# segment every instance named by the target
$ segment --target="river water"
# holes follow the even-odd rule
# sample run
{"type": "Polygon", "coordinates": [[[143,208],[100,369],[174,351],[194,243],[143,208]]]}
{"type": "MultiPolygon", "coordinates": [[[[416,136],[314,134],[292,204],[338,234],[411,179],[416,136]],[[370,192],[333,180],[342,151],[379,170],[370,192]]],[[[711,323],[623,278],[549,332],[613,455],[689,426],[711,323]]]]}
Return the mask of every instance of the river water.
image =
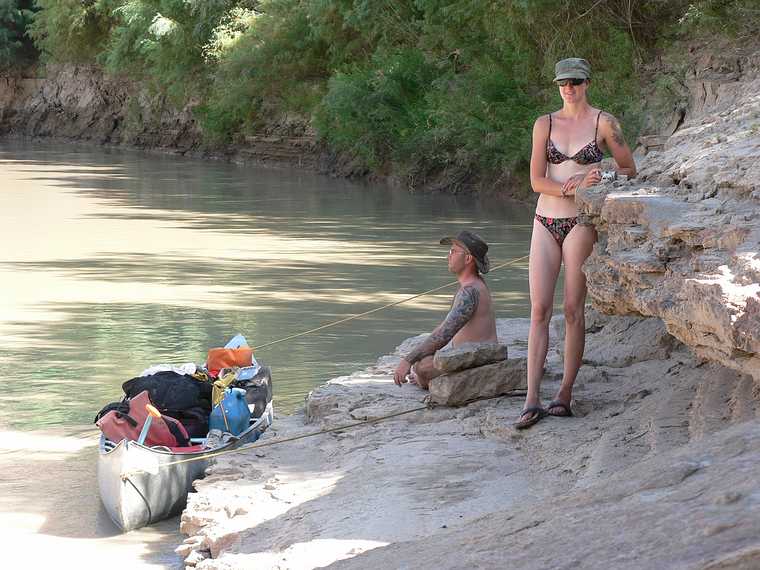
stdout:
{"type": "MultiPolygon", "coordinates": [[[[96,433],[90,421],[103,404],[120,399],[122,383],[154,363],[203,362],[208,348],[223,345],[232,334],[243,333],[254,347],[410,296],[452,281],[446,269],[446,250],[437,240],[467,227],[488,240],[493,265],[527,254],[532,211],[526,206],[497,199],[413,194],[286,169],[266,169],[66,144],[5,142],[0,143],[0,358],[4,379],[0,403],[0,526],[11,529],[23,563],[60,563],[84,550],[94,557],[134,568],[179,565],[172,549],[179,541],[177,519],[121,537],[99,507],[94,470],[96,433]]],[[[367,366],[411,335],[430,330],[445,313],[454,287],[352,322],[256,351],[256,358],[273,368],[276,411],[283,414],[295,410],[311,388],[333,377],[367,366]]],[[[523,262],[488,275],[499,317],[528,316],[527,264],[523,262]]]]}

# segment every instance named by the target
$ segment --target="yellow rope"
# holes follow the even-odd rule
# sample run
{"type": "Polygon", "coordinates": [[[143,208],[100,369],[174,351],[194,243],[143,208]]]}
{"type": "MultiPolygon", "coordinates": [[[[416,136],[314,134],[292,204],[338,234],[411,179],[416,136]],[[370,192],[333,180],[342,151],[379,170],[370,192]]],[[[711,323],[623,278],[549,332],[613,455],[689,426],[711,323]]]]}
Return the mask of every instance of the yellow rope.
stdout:
{"type": "MultiPolygon", "coordinates": [[[[375,418],[371,420],[365,420],[346,425],[283,439],[217,452],[213,452],[200,456],[167,463],[159,466],[164,467],[208,459],[229,453],[235,453],[297,440],[322,434],[348,429],[367,424],[373,423],[425,409],[431,406],[424,406],[375,418]]],[[[392,307],[457,284],[459,281],[453,281],[444,285],[368,311],[354,315],[305,331],[298,333],[258,346],[253,350],[257,350],[322,330],[369,315],[382,310],[392,307]]],[[[492,268],[491,272],[498,270],[529,258],[529,254],[503,263],[492,268]]],[[[147,472],[143,470],[134,470],[121,475],[125,481],[131,475],[147,472]]]]}
{"type": "MultiPolygon", "coordinates": [[[[374,423],[426,409],[432,408],[431,404],[390,414],[371,419],[358,421],[353,423],[299,435],[287,438],[272,440],[232,449],[213,452],[199,456],[171,462],[159,465],[160,468],[212,458],[231,453],[238,453],[246,451],[280,444],[316,436],[328,433],[340,431],[374,423]]],[[[148,471],[138,469],[122,474],[121,478],[125,480],[129,477],[141,473],[147,473],[148,471]]]]}
{"type": "MultiPolygon", "coordinates": [[[[446,288],[459,283],[457,280],[430,290],[408,297],[398,301],[357,314],[305,331],[293,334],[277,340],[255,347],[254,352],[267,347],[336,326],[336,325],[355,320],[380,311],[415,299],[446,288]]],[[[496,271],[510,265],[529,258],[529,254],[521,257],[516,258],[492,268],[491,272],[496,271]]]]}
{"type": "MultiPolygon", "coordinates": [[[[224,396],[226,390],[232,382],[237,379],[237,374],[234,372],[229,372],[212,383],[212,407],[220,404],[224,396]]],[[[226,423],[226,417],[225,419],[225,425],[226,423]]]]}

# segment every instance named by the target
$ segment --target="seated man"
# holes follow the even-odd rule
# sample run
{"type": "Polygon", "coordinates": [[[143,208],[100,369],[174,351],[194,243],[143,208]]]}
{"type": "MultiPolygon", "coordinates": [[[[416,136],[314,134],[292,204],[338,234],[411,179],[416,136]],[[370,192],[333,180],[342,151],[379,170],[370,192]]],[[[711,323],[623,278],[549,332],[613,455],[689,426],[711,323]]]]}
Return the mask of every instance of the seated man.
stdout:
{"type": "Polygon", "coordinates": [[[439,242],[443,245],[451,245],[448,255],[448,270],[457,276],[460,286],[453,300],[451,309],[445,319],[424,341],[402,358],[394,373],[394,382],[399,386],[407,381],[407,375],[423,389],[428,389],[431,380],[442,373],[433,366],[433,355],[451,341],[454,346],[467,342],[497,342],[495,319],[490,292],[481,275],[489,271],[490,265],[487,255],[488,246],[477,234],[464,230],[453,238],[444,238],[439,242]]]}

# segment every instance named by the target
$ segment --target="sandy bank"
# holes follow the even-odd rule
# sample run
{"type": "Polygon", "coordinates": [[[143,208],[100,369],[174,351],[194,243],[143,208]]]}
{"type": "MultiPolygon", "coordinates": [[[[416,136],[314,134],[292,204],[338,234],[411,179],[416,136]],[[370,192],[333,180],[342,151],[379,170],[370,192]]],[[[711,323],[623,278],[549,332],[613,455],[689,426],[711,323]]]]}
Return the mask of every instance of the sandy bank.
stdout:
{"type": "MultiPolygon", "coordinates": [[[[220,459],[196,489],[182,518],[182,531],[189,536],[179,552],[198,568],[312,568],[330,565],[361,568],[569,567],[610,568],[751,568],[760,562],[760,475],[756,467],[760,458],[760,391],[749,376],[698,359],[666,331],[660,320],[603,316],[589,314],[586,360],[578,381],[574,419],[548,418],[524,433],[510,428],[522,405],[522,397],[505,397],[458,408],[435,408],[344,432],[329,434],[220,459]]],[[[397,357],[388,355],[366,370],[333,380],[309,394],[304,413],[278,419],[268,438],[286,437],[419,406],[427,394],[413,386],[395,387],[390,376],[397,357]]],[[[499,337],[510,347],[510,358],[523,358],[527,342],[527,319],[500,320],[499,337]]],[[[561,361],[556,339],[561,336],[562,320],[555,320],[543,396],[550,397],[558,385],[561,361]]]]}
{"type": "Polygon", "coordinates": [[[3,547],[2,567],[9,569],[45,569],[72,565],[81,570],[107,566],[115,570],[182,569],[182,561],[173,551],[179,538],[177,517],[125,534],[111,522],[98,497],[96,471],[98,432],[89,425],[31,431],[0,430],[0,543],[3,547]]]}

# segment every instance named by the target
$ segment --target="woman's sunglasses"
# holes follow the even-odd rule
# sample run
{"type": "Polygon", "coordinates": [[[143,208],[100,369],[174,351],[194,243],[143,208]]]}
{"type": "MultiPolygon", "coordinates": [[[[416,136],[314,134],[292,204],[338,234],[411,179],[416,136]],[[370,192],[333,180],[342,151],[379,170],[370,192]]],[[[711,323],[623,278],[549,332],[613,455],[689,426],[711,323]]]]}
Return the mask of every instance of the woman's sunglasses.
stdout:
{"type": "Polygon", "coordinates": [[[575,78],[570,79],[565,79],[556,81],[556,84],[561,87],[568,85],[568,84],[574,86],[578,86],[582,84],[586,81],[585,79],[575,78]]]}

